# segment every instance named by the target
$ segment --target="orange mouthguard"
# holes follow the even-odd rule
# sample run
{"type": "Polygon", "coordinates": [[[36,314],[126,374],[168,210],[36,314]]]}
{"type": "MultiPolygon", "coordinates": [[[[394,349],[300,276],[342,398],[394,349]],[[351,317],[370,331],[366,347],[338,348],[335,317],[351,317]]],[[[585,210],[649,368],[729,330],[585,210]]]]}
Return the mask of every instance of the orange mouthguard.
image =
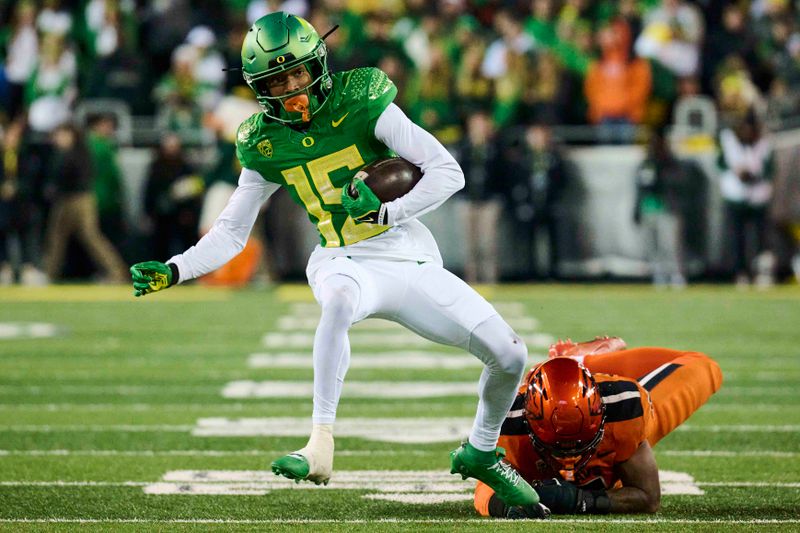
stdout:
{"type": "Polygon", "coordinates": [[[302,114],[302,120],[306,122],[310,121],[311,117],[309,110],[309,99],[307,94],[300,94],[287,99],[283,101],[284,108],[288,111],[302,114]]]}

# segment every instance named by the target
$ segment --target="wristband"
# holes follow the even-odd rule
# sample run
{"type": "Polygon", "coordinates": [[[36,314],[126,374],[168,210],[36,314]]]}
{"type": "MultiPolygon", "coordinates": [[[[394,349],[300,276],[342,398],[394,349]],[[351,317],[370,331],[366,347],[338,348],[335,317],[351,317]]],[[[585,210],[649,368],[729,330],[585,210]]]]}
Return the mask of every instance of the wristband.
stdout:
{"type": "Polygon", "coordinates": [[[167,263],[167,266],[169,266],[172,274],[170,286],[178,284],[179,280],[179,271],[177,265],[173,263],[167,263]]]}

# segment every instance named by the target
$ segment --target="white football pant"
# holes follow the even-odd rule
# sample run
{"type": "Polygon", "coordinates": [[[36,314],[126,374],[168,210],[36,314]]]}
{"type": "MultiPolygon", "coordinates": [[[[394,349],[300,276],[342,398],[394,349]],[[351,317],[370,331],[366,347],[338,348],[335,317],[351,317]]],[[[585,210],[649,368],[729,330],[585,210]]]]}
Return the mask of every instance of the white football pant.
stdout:
{"type": "Polygon", "coordinates": [[[309,283],[322,309],[321,318],[315,334],[313,353],[314,375],[313,424],[333,424],[350,358],[348,330],[352,324],[369,317],[383,318],[397,322],[420,335],[438,343],[464,348],[486,364],[478,384],[479,404],[469,440],[476,448],[487,451],[495,448],[501,425],[513,401],[527,361],[527,350],[523,342],[485,299],[462,280],[437,264],[356,257],[339,257],[328,260],[309,275],[309,283]]]}

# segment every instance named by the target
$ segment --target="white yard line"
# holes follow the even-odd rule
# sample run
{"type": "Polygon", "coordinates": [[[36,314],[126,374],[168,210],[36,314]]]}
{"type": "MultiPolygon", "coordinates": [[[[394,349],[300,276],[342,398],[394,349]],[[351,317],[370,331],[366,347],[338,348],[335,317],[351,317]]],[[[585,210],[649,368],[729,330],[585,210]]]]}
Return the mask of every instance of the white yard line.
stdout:
{"type": "Polygon", "coordinates": [[[758,397],[779,395],[783,397],[790,397],[797,392],[796,387],[786,386],[756,386],[734,385],[724,385],[718,395],[726,398],[741,396],[754,396],[758,397]]]}
{"type": "MultiPolygon", "coordinates": [[[[190,432],[196,436],[223,436],[227,437],[248,436],[306,436],[310,430],[310,419],[305,417],[245,418],[210,417],[198,419],[197,425],[175,424],[136,425],[132,424],[105,425],[97,424],[44,424],[0,425],[0,431],[40,433],[61,432],[190,432]]],[[[375,441],[409,443],[429,443],[453,441],[468,435],[472,425],[472,418],[461,417],[442,418],[341,418],[337,420],[337,435],[363,438],[375,441]]],[[[703,425],[685,424],[675,430],[684,432],[781,433],[800,432],[800,425],[703,425]]]]}
{"type": "MultiPolygon", "coordinates": [[[[176,470],[165,473],[158,482],[131,481],[106,481],[26,480],[0,481],[0,486],[53,486],[76,487],[108,486],[131,487],[145,486],[148,492],[163,494],[165,489],[174,488],[174,493],[191,492],[180,488],[185,485],[200,486],[215,486],[222,492],[239,489],[260,490],[264,491],[285,489],[298,490],[371,490],[382,492],[420,493],[424,492],[447,493],[473,491],[474,481],[464,480],[443,470],[338,470],[327,487],[310,484],[296,484],[291,480],[278,476],[267,470],[176,470]]],[[[696,481],[689,473],[660,470],[659,476],[663,485],[675,487],[789,488],[800,488],[800,482],[778,482],[696,481]]],[[[675,494],[674,490],[666,490],[665,494],[675,494]]],[[[207,489],[201,489],[205,494],[207,489]]]]}
{"type": "Polygon", "coordinates": [[[466,486],[460,486],[448,483],[423,483],[415,480],[407,483],[388,482],[384,481],[376,482],[353,482],[347,483],[333,480],[326,486],[322,485],[318,486],[310,483],[302,483],[298,484],[285,478],[281,480],[277,478],[274,482],[221,482],[217,483],[189,482],[158,482],[147,485],[143,488],[144,494],[159,495],[235,495],[239,494],[258,495],[264,495],[277,490],[347,490],[384,492],[389,491],[404,493],[426,494],[431,493],[464,493],[474,488],[474,481],[466,486]]]}
{"type": "MultiPolygon", "coordinates": [[[[197,425],[174,424],[142,425],[127,424],[111,425],[83,424],[0,425],[0,431],[23,432],[72,432],[76,431],[91,432],[191,432],[196,436],[306,436],[310,430],[310,419],[305,417],[249,418],[232,419],[219,417],[199,419],[197,425]]],[[[450,418],[342,418],[337,421],[337,435],[358,437],[387,442],[422,443],[445,442],[468,435],[472,424],[472,418],[454,417],[450,418]]],[[[789,433],[800,432],[800,425],[714,425],[706,426],[687,424],[677,427],[676,431],[697,432],[742,432],[789,433]]]]}
{"type": "Polygon", "coordinates": [[[54,384],[46,386],[26,385],[0,385],[0,392],[5,393],[21,392],[30,395],[57,394],[61,395],[70,394],[78,395],[93,394],[102,394],[118,396],[129,396],[140,395],[157,396],[166,392],[178,393],[211,393],[217,388],[213,385],[203,386],[167,384],[131,385],[67,385],[54,384]]]}
{"type": "MultiPolygon", "coordinates": [[[[336,485],[352,485],[376,483],[386,486],[400,484],[418,483],[420,487],[417,491],[424,491],[424,485],[434,483],[455,486],[460,490],[473,489],[474,481],[462,480],[460,476],[454,475],[444,470],[386,470],[337,470],[328,487],[336,485]]],[[[275,475],[269,470],[172,470],[162,476],[161,480],[168,482],[202,482],[206,483],[221,482],[246,482],[251,483],[258,482],[289,486],[293,485],[294,481],[275,475]]],[[[307,488],[315,485],[306,484],[307,488]]]]}
{"type": "Polygon", "coordinates": [[[729,382],[734,381],[742,381],[750,383],[767,382],[784,383],[793,379],[798,379],[785,370],[781,371],[775,370],[777,371],[769,371],[747,373],[746,371],[738,372],[732,372],[728,371],[724,372],[725,380],[729,382]]]}
{"type": "Polygon", "coordinates": [[[684,457],[755,457],[778,458],[791,458],[800,456],[800,452],[792,452],[769,450],[734,451],[716,450],[668,450],[660,451],[656,448],[657,455],[684,457]]]}
{"type": "Polygon", "coordinates": [[[49,425],[0,425],[0,431],[27,432],[57,432],[61,431],[104,432],[156,432],[160,431],[171,432],[187,432],[192,430],[196,426],[190,425],[129,425],[124,424],[118,425],[82,425],[78,424],[58,425],[49,425]]]}
{"type": "Polygon", "coordinates": [[[800,432],[800,425],[793,424],[785,425],[756,425],[752,424],[726,425],[704,425],[684,424],[676,428],[676,431],[707,432],[775,432],[783,433],[788,432],[800,432]]]}
{"type": "MultiPolygon", "coordinates": [[[[100,457],[108,456],[155,457],[168,457],[172,456],[183,457],[225,457],[248,456],[268,456],[286,453],[292,450],[285,449],[275,450],[258,450],[254,449],[238,450],[99,450],[36,449],[32,450],[0,450],[0,457],[7,456],[77,456],[100,457]]],[[[667,450],[661,451],[656,449],[657,455],[676,457],[717,457],[724,458],[747,457],[782,458],[793,458],[800,457],[800,452],[794,452],[767,450],[737,451],[711,450],[667,450]]],[[[437,455],[442,452],[434,450],[429,451],[421,450],[343,450],[337,449],[335,453],[339,456],[416,456],[437,455]]]]}
{"type": "MultiPolygon", "coordinates": [[[[256,470],[178,470],[167,472],[158,482],[144,488],[144,493],[161,495],[256,494],[266,494],[272,491],[284,489],[303,490],[319,488],[309,484],[298,486],[288,479],[277,477],[270,471],[256,470]]],[[[473,492],[475,480],[463,480],[444,471],[374,470],[336,471],[329,485],[321,488],[328,490],[369,490],[384,493],[413,493],[418,497],[448,493],[473,492]]],[[[661,480],[662,495],[703,495],[702,490],[688,473],[662,470],[658,473],[661,480]]],[[[383,497],[383,499],[402,502],[404,498],[383,497]]]]}
{"type": "MultiPolygon", "coordinates": [[[[790,410],[795,409],[800,410],[800,404],[785,403],[763,403],[747,404],[748,411],[753,412],[773,412],[781,410],[790,410]]],[[[713,401],[702,406],[702,412],[715,411],[731,411],[737,413],[742,413],[742,403],[721,403],[713,401]]]]}
{"type": "MultiPolygon", "coordinates": [[[[286,315],[278,318],[275,324],[277,329],[283,331],[315,331],[319,321],[319,311],[313,315],[296,316],[292,315],[286,315]]],[[[406,329],[401,325],[392,321],[376,319],[367,319],[353,326],[352,331],[403,331],[406,329]]],[[[525,331],[535,331],[539,326],[538,320],[532,317],[523,316],[509,317],[504,317],[507,323],[519,333],[525,331]]]]}
{"type": "Polygon", "coordinates": [[[292,303],[289,307],[288,315],[301,316],[311,315],[318,316],[320,312],[320,306],[315,302],[298,302],[296,303],[292,303]]]}
{"type": "MultiPolygon", "coordinates": [[[[260,408],[272,408],[275,404],[252,402],[230,402],[222,400],[199,403],[195,402],[189,403],[75,403],[70,402],[60,403],[24,403],[16,404],[10,403],[0,404],[0,411],[42,411],[53,412],[77,410],[86,411],[101,411],[111,409],[121,411],[159,411],[163,410],[200,411],[206,411],[210,409],[222,409],[229,411],[256,410],[260,408]]],[[[800,410],[800,404],[783,403],[785,404],[748,404],[748,409],[755,411],[773,411],[777,409],[800,410]]],[[[742,409],[741,404],[729,404],[712,403],[702,406],[702,412],[715,411],[730,411],[739,413],[742,409]]],[[[464,356],[465,361],[475,360],[480,367],[480,362],[470,356],[464,356]]]]}
{"type": "MultiPolygon", "coordinates": [[[[525,306],[522,302],[516,301],[499,301],[492,304],[497,311],[506,318],[523,316],[526,312],[525,306]]],[[[302,302],[298,302],[290,305],[288,315],[298,317],[309,316],[319,316],[320,310],[318,303],[302,302]]]]}
{"type": "MultiPolygon", "coordinates": [[[[429,347],[434,347],[439,345],[431,341],[406,330],[387,333],[353,331],[349,335],[351,346],[355,349],[379,346],[383,348],[390,347],[412,348],[429,347]]],[[[262,345],[268,348],[286,349],[297,348],[311,349],[313,345],[313,334],[296,332],[286,333],[268,332],[262,338],[262,345]]],[[[556,340],[552,335],[541,333],[525,333],[520,335],[525,342],[528,348],[547,348],[556,340]]]]}
{"type": "MultiPolygon", "coordinates": [[[[362,438],[387,442],[426,443],[450,441],[468,435],[472,424],[472,418],[342,418],[337,421],[337,435],[362,438]]],[[[306,436],[310,430],[310,419],[297,417],[255,418],[219,418],[201,418],[192,434],[199,436],[306,436]]],[[[685,425],[678,428],[683,431],[706,432],[773,432],[777,431],[790,432],[800,431],[800,426],[748,425],[713,426],[685,425]]]]}
{"type": "MultiPolygon", "coordinates": [[[[375,441],[409,443],[456,442],[469,434],[473,419],[464,417],[452,418],[337,418],[336,429],[337,437],[359,437],[375,441]]],[[[247,418],[231,419],[230,418],[201,418],[191,433],[196,436],[221,436],[225,437],[248,436],[307,436],[311,428],[310,418],[304,417],[247,418]]]]}
{"type": "MultiPolygon", "coordinates": [[[[363,481],[350,484],[332,482],[327,486],[317,486],[309,483],[297,484],[291,480],[276,477],[275,487],[266,482],[260,483],[252,483],[253,487],[261,487],[277,489],[304,490],[333,490],[338,489],[369,490],[382,490],[386,489],[395,490],[405,488],[409,492],[426,490],[421,484],[413,482],[405,484],[389,484],[384,480],[380,482],[380,487],[365,485],[363,481]]],[[[163,482],[123,481],[70,481],[66,480],[32,481],[0,481],[0,486],[15,487],[145,487],[163,482]]],[[[782,488],[793,489],[800,488],[800,482],[709,482],[695,481],[697,485],[703,487],[752,488],[782,488]]],[[[451,485],[447,483],[426,486],[438,492],[450,490],[451,485]]],[[[470,483],[468,487],[471,491],[475,481],[468,480],[464,483],[470,483]]],[[[173,483],[176,488],[189,482],[173,483]]],[[[207,485],[214,485],[218,483],[207,483],[207,485]]]]}
{"type": "Polygon", "coordinates": [[[23,339],[38,339],[58,336],[64,329],[52,323],[32,322],[0,322],[0,340],[23,339]]]}
{"type": "Polygon", "coordinates": [[[388,501],[407,504],[426,505],[432,505],[451,502],[469,501],[473,500],[473,494],[433,493],[380,493],[376,494],[369,494],[362,496],[364,499],[373,500],[388,501]]]}
{"type": "Polygon", "coordinates": [[[207,411],[211,409],[223,409],[227,411],[237,411],[275,407],[269,403],[247,402],[229,402],[221,400],[205,403],[62,403],[38,404],[34,403],[28,404],[0,404],[0,411],[6,410],[17,411],[21,410],[32,411],[42,411],[53,412],[74,410],[95,411],[113,410],[118,411],[160,411],[164,410],[197,411],[207,411]]]}
{"type": "Polygon", "coordinates": [[[800,482],[698,482],[699,485],[706,487],[751,488],[768,488],[772,487],[777,488],[800,488],[800,482]]]}
{"type": "MultiPolygon", "coordinates": [[[[390,351],[386,352],[365,353],[351,356],[349,368],[388,369],[452,369],[479,368],[484,365],[479,359],[467,353],[459,354],[448,354],[429,351],[390,351]]],[[[249,355],[247,364],[249,368],[313,368],[311,352],[281,352],[279,353],[256,353],[249,355]]],[[[528,363],[528,367],[546,358],[545,354],[531,353],[528,363]]]]}
{"type": "MultiPolygon", "coordinates": [[[[338,470],[328,486],[318,486],[311,484],[296,484],[291,480],[278,476],[267,470],[176,470],[165,473],[160,480],[154,482],[128,481],[70,481],[62,480],[40,481],[1,481],[0,486],[21,487],[141,487],[145,494],[160,495],[264,495],[276,490],[367,490],[388,495],[375,498],[410,503],[409,496],[396,497],[389,495],[414,494],[416,503],[433,503],[466,499],[452,496],[436,499],[443,494],[471,494],[474,488],[474,480],[464,480],[443,470],[338,470]],[[435,499],[425,500],[429,494],[435,499]]],[[[759,488],[799,488],[800,482],[697,482],[689,473],[661,470],[659,474],[663,495],[704,495],[703,487],[759,488]]]]}
{"type": "MultiPolygon", "coordinates": [[[[67,395],[93,395],[136,396],[140,395],[155,396],[166,393],[179,393],[183,394],[204,393],[211,393],[219,389],[214,385],[201,386],[196,385],[161,384],[135,385],[64,385],[54,384],[46,386],[22,385],[0,385],[0,392],[5,394],[22,393],[33,396],[50,394],[67,395]]],[[[771,396],[780,395],[789,397],[797,391],[794,387],[758,386],[745,386],[725,385],[718,394],[724,396],[725,400],[739,396],[771,396]]],[[[280,346],[276,348],[297,348],[297,346],[280,346]]],[[[400,347],[418,347],[415,345],[409,345],[401,344],[400,347]]],[[[781,404],[781,407],[793,406],[789,404],[781,404]]],[[[532,347],[529,342],[528,349],[532,347]]]]}
{"type": "MultiPolygon", "coordinates": [[[[474,381],[464,382],[413,382],[369,381],[368,382],[348,381],[342,393],[342,398],[405,398],[410,399],[421,398],[461,396],[477,396],[477,385],[474,381]]],[[[222,391],[222,397],[227,398],[239,399],[250,398],[311,398],[313,394],[313,383],[309,381],[261,381],[241,380],[228,383],[222,391]]]]}
{"type": "Polygon", "coordinates": [[[145,487],[152,482],[128,481],[78,481],[56,480],[49,481],[0,481],[0,486],[7,487],[23,487],[27,486],[36,487],[145,487]]]}
{"type": "MultiPolygon", "coordinates": [[[[267,525],[288,524],[297,525],[348,524],[438,524],[453,526],[464,524],[491,524],[486,518],[435,519],[411,519],[387,518],[370,520],[366,519],[212,519],[205,518],[163,519],[121,518],[116,519],[68,518],[50,517],[52,518],[0,518],[0,523],[36,523],[97,524],[182,524],[267,525]]],[[[558,517],[550,523],[555,524],[593,524],[597,525],[614,524],[665,524],[688,525],[699,524],[740,525],[781,525],[800,524],[800,519],[661,519],[645,518],[641,519],[627,518],[566,518],[558,517]]]]}
{"type": "MultiPolygon", "coordinates": [[[[58,449],[54,450],[0,450],[0,457],[7,456],[56,456],[60,457],[67,456],[111,457],[118,456],[145,457],[169,457],[173,456],[184,457],[225,457],[248,456],[269,456],[289,453],[291,450],[286,449],[276,450],[140,450],[73,450],[58,449]]],[[[414,456],[441,455],[441,451],[407,450],[342,450],[336,449],[336,456],[414,456]]]]}

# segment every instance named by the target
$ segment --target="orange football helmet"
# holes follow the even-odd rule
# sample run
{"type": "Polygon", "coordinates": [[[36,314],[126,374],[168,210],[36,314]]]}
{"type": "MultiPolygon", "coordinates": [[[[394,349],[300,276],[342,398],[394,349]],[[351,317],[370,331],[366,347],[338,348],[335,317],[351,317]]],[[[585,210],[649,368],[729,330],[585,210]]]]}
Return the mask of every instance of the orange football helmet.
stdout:
{"type": "Polygon", "coordinates": [[[593,455],[603,438],[605,419],[605,408],[595,381],[590,372],[577,360],[567,357],[557,357],[546,361],[533,368],[525,378],[526,388],[524,410],[534,448],[542,459],[569,481],[575,480],[574,474],[586,465],[593,455]]]}

